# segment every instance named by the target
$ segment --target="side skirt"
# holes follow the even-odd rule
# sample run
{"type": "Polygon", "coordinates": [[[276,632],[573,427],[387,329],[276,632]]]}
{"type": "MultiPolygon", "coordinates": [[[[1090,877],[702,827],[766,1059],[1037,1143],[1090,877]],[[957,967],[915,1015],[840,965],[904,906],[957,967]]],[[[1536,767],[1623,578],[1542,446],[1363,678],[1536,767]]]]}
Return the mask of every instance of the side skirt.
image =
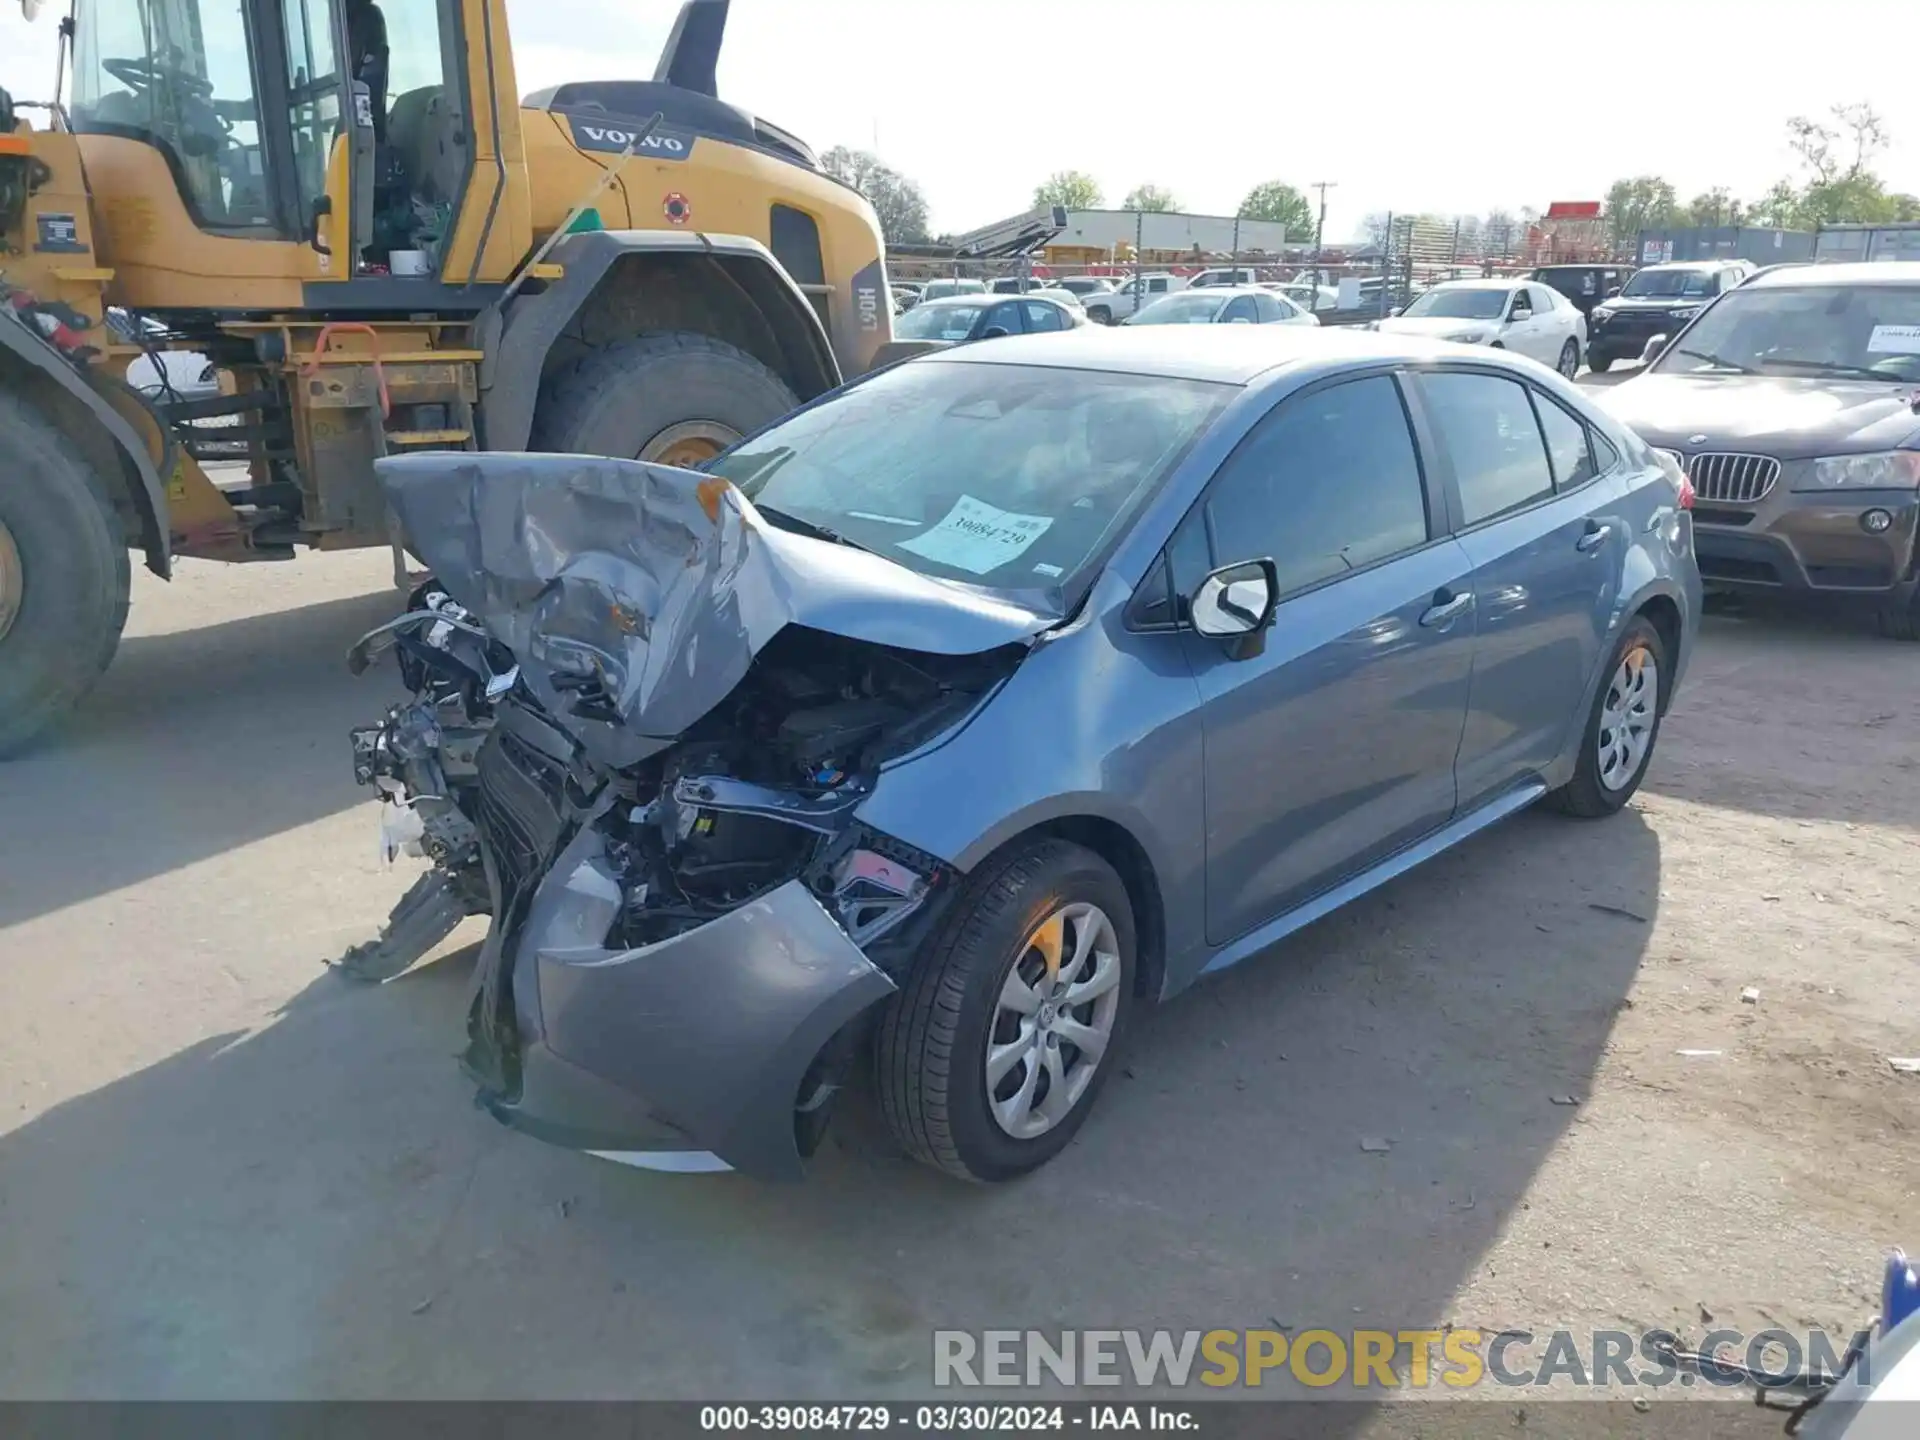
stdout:
{"type": "Polygon", "coordinates": [[[1231,967],[1500,820],[1539,800],[1549,789],[1543,782],[1533,781],[1498,796],[1361,873],[1225,945],[1202,969],[1203,975],[1231,967]]]}

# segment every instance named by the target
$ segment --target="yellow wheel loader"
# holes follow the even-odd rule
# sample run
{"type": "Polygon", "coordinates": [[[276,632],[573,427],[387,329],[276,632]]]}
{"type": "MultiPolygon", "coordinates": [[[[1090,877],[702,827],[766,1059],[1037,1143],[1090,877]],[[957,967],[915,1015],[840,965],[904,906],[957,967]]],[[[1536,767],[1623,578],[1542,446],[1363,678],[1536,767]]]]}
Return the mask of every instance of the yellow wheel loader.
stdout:
{"type": "Polygon", "coordinates": [[[892,332],[879,225],[864,199],[822,172],[803,141],[716,97],[715,72],[728,0],[688,0],[650,81],[568,83],[519,99],[504,0],[70,0],[53,97],[37,105],[0,93],[0,755],[55,724],[111,659],[127,610],[130,548],[163,578],[180,555],[238,561],[395,542],[372,461],[426,448],[575,450],[690,465],[868,365],[892,332]]]}

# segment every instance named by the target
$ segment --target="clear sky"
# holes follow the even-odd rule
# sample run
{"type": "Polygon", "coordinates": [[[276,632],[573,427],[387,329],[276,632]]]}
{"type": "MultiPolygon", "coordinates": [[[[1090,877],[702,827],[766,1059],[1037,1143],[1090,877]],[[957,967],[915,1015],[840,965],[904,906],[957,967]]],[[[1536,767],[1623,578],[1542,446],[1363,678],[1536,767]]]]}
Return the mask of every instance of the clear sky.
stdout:
{"type": "MultiPolygon", "coordinates": [[[[1472,212],[1599,197],[1615,177],[1653,171],[1688,195],[1721,184],[1750,199],[1790,170],[1786,117],[1868,99],[1885,115],[1894,145],[1878,166],[1891,188],[1920,193],[1920,85],[1914,82],[1920,14],[1910,0],[1827,0],[1776,5],[1757,0],[1372,0],[1346,5],[1247,0],[735,0],[720,71],[721,94],[823,148],[842,143],[872,150],[924,186],[935,229],[964,230],[1025,209],[1035,183],[1057,168],[1085,168],[1102,183],[1111,206],[1141,180],[1169,186],[1185,209],[1228,214],[1257,181],[1330,182],[1328,235],[1351,235],[1371,210],[1472,212]]],[[[648,77],[678,7],[674,0],[508,0],[522,92],[570,79],[648,77]]],[[[47,92],[59,0],[29,30],[15,0],[0,0],[0,85],[28,97],[47,92]]],[[[391,11],[423,0],[385,0],[391,11]]]]}

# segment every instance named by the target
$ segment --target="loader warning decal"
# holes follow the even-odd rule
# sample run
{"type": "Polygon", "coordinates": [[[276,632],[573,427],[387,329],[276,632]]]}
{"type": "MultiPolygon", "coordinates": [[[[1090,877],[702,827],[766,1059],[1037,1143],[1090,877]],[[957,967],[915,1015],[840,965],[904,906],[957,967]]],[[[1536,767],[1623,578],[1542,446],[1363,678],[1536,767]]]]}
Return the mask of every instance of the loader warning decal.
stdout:
{"type": "Polygon", "coordinates": [[[79,240],[76,215],[68,213],[40,213],[37,218],[35,251],[49,253],[84,253],[86,248],[79,240]]]}
{"type": "MultiPolygon", "coordinates": [[[[603,116],[582,116],[569,113],[566,117],[575,145],[584,150],[619,154],[632,146],[642,127],[612,121],[603,116]]],[[[689,158],[695,137],[691,131],[661,123],[636,147],[634,153],[659,160],[683,161],[689,158]]]]}

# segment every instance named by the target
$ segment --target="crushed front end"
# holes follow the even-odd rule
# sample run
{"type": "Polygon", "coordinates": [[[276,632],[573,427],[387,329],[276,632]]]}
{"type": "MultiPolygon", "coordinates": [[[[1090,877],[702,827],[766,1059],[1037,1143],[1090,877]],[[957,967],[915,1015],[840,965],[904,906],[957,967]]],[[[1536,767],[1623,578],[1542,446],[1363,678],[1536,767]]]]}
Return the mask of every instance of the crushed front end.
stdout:
{"type": "MultiPolygon", "coordinates": [[[[782,568],[776,547],[761,547],[744,500],[698,495],[699,476],[634,465],[590,475],[588,505],[604,521],[607,486],[625,481],[662,552],[643,565],[610,566],[602,546],[563,551],[522,523],[460,531],[458,546],[414,545],[437,571],[423,604],[476,633],[423,620],[400,625],[402,662],[417,696],[354,740],[356,775],[387,792],[387,834],[405,834],[435,861],[428,900],[397,912],[388,934],[412,944],[449,916],[487,912],[493,920],[474,975],[463,1060],[483,1106],[504,1123],[555,1143],[665,1168],[707,1168],[708,1156],[761,1178],[797,1178],[819,1138],[877,1005],[891,994],[956,887],[948,866],[864,825],[857,813],[882,767],[963,725],[1025,653],[1017,640],[946,654],[887,643],[889,619],[848,622],[852,635],[807,623],[823,615],[845,623],[872,599],[870,568],[839,582],[830,545],[782,568]],[[475,554],[485,536],[509,535],[518,557],[538,546],[563,572],[488,588],[513,566],[475,554]],[[434,638],[468,647],[456,666],[436,662],[434,638]]],[[[537,481],[518,505],[541,509],[537,481]]]]}

